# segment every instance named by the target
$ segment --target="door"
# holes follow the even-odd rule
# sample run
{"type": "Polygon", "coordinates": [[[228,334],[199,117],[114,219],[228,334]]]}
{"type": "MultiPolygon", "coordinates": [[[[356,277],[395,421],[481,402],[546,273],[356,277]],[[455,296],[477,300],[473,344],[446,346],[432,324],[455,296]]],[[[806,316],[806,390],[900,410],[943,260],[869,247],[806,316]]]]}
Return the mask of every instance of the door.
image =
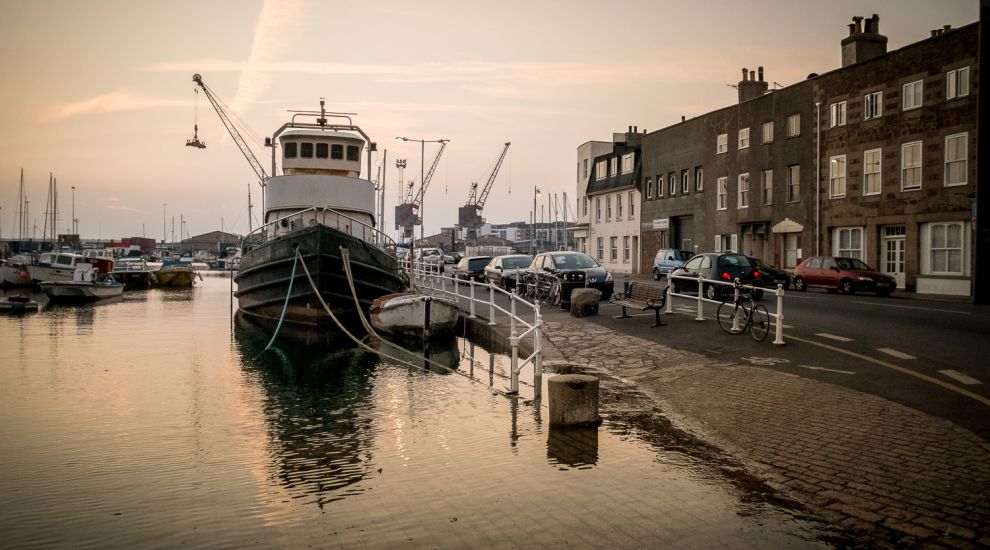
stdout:
{"type": "Polygon", "coordinates": [[[905,228],[901,226],[884,227],[883,246],[883,254],[881,270],[894,278],[899,289],[903,289],[905,284],[905,228]]]}

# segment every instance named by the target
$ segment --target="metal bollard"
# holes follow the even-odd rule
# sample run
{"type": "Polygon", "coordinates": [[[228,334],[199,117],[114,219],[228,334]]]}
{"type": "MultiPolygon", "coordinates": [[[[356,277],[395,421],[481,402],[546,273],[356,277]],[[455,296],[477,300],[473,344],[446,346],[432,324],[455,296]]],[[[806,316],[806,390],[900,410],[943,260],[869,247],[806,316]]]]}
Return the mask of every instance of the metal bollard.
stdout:
{"type": "Polygon", "coordinates": [[[785,344],[783,337],[783,323],[784,319],[783,308],[783,302],[784,292],[783,285],[779,284],[778,283],[776,292],[777,300],[775,322],[775,339],[772,344],[781,345],[785,344]]]}

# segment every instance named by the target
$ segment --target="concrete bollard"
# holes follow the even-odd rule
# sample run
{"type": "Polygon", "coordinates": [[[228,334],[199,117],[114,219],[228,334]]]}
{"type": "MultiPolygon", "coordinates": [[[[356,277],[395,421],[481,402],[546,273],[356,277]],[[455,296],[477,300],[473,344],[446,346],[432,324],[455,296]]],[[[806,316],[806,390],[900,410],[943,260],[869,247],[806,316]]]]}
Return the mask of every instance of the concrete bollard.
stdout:
{"type": "Polygon", "coordinates": [[[602,297],[601,291],[591,288],[578,288],[573,290],[570,299],[570,312],[573,317],[580,317],[598,314],[599,308],[599,303],[602,297]]]}
{"type": "Polygon", "coordinates": [[[601,424],[602,420],[598,413],[599,379],[593,376],[578,374],[566,374],[552,377],[548,381],[548,391],[550,418],[550,426],[597,426],[601,424]]]}

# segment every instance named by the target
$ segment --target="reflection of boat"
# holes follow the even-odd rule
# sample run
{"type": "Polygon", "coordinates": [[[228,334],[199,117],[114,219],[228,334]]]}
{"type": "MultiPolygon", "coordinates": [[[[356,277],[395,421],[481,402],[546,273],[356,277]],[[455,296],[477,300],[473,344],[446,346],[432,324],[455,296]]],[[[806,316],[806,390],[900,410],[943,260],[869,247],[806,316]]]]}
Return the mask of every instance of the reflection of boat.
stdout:
{"type": "Polygon", "coordinates": [[[425,337],[449,336],[455,328],[460,311],[457,303],[450,300],[413,293],[398,293],[384,296],[374,300],[370,309],[370,321],[374,328],[384,336],[392,338],[421,340],[425,337]]]}
{"type": "Polygon", "coordinates": [[[39,311],[40,307],[38,303],[27,296],[12,295],[0,298],[0,312],[9,313],[18,313],[39,311]]]}
{"type": "Polygon", "coordinates": [[[98,270],[91,265],[87,264],[89,269],[81,265],[75,271],[72,281],[53,281],[43,282],[39,285],[52,301],[91,301],[120,296],[125,286],[111,278],[101,281],[97,281],[98,270]]]}
{"type": "Polygon", "coordinates": [[[165,264],[156,272],[157,285],[167,287],[189,287],[193,286],[195,278],[198,274],[190,265],[176,264],[165,264]]]}
{"type": "Polygon", "coordinates": [[[31,261],[30,257],[22,255],[17,255],[0,261],[0,286],[8,287],[15,286],[28,286],[32,284],[29,268],[31,261]]]}
{"type": "Polygon", "coordinates": [[[149,266],[146,260],[140,257],[123,257],[116,261],[110,275],[129,289],[142,288],[146,288],[152,285],[155,281],[155,274],[156,270],[149,266]]]}
{"type": "MultiPolygon", "coordinates": [[[[374,183],[360,178],[362,152],[372,141],[348,116],[326,113],[322,100],[319,112],[295,112],[291,121],[275,131],[272,139],[278,141],[271,154],[282,153],[283,174],[267,178],[265,224],[244,238],[238,272],[235,278],[239,311],[272,325],[283,317],[283,306],[291,286],[291,297],[285,310],[284,321],[306,327],[333,326],[333,320],[317,298],[314,286],[337,318],[350,325],[356,322],[356,308],[345,271],[343,249],[347,250],[349,265],[360,307],[366,312],[374,299],[401,290],[404,286],[395,257],[387,250],[395,248],[392,240],[374,227],[374,183]],[[301,122],[302,117],[314,117],[316,122],[301,122]],[[328,118],[343,121],[328,124],[328,118]],[[305,271],[313,278],[311,285],[305,271]]],[[[371,172],[370,154],[366,174],[371,172]]]]}

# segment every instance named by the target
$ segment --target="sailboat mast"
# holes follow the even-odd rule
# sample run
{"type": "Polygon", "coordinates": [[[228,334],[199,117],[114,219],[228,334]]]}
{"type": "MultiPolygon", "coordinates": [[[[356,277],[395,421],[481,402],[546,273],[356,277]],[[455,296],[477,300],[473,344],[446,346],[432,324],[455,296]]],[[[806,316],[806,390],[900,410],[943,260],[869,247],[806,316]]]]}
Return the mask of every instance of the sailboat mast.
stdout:
{"type": "Polygon", "coordinates": [[[251,195],[250,191],[251,185],[250,183],[247,184],[248,194],[248,217],[249,233],[253,232],[252,231],[252,210],[251,195]]]}

